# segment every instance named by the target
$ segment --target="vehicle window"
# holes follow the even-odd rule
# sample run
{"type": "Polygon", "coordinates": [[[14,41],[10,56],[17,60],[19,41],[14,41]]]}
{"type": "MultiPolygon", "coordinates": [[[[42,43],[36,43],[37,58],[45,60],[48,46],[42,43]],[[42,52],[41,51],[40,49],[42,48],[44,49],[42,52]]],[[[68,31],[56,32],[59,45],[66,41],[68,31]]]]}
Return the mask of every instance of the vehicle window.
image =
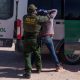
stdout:
{"type": "Polygon", "coordinates": [[[70,20],[80,20],[80,0],[65,0],[65,19],[70,20]]]}
{"type": "Polygon", "coordinates": [[[14,0],[0,0],[0,19],[7,19],[12,17],[13,15],[13,10],[14,0]]]}

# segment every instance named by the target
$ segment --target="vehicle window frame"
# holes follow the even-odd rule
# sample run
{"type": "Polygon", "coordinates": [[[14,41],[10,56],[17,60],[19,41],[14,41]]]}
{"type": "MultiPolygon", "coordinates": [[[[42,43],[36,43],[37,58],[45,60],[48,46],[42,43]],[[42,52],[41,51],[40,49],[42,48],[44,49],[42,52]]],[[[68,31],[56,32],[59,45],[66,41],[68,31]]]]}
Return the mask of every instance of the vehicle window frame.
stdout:
{"type": "Polygon", "coordinates": [[[0,14],[1,16],[0,16],[0,20],[5,20],[11,18],[13,16],[13,13],[14,11],[13,10],[14,10],[14,0],[7,0],[8,2],[6,2],[6,0],[1,0],[1,1],[5,1],[4,3],[4,5],[1,3],[2,7],[1,10],[6,10],[6,11],[4,11],[0,14]],[[9,3],[7,5],[5,5],[6,3],[9,3]],[[8,11],[7,13],[6,11],[8,11]],[[7,6],[8,5],[8,6],[7,6]],[[3,7],[4,6],[4,7],[3,7]],[[9,11],[8,10],[9,10],[9,11]],[[2,15],[3,15],[3,16],[2,15]]]}

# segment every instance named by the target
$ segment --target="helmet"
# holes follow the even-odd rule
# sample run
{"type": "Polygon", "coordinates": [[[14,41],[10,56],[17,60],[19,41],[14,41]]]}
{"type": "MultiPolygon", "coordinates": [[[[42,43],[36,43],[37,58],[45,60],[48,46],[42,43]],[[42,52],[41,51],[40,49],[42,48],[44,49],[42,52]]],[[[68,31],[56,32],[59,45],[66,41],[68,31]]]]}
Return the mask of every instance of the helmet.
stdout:
{"type": "Polygon", "coordinates": [[[31,4],[28,6],[28,10],[30,10],[34,11],[38,8],[33,4],[31,4]]]}

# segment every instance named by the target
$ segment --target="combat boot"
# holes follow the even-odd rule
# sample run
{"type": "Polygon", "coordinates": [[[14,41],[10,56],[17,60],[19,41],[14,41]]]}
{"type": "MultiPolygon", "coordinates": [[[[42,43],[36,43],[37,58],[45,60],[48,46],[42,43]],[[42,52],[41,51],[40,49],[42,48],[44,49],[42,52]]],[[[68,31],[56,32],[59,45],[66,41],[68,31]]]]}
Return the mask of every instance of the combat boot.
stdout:
{"type": "Polygon", "coordinates": [[[24,78],[30,79],[31,77],[31,71],[27,72],[26,71],[23,75],[24,78]]]}
{"type": "Polygon", "coordinates": [[[41,71],[41,69],[37,69],[36,72],[36,73],[40,73],[41,71]]]}

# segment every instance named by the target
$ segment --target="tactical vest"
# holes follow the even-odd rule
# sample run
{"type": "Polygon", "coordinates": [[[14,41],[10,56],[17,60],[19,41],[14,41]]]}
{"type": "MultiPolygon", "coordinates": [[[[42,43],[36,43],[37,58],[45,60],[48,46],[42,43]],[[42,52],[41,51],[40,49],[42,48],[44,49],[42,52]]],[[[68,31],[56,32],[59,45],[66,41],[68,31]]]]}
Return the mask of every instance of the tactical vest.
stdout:
{"type": "Polygon", "coordinates": [[[34,32],[39,33],[41,27],[38,22],[37,17],[38,16],[30,16],[26,15],[23,19],[23,23],[24,31],[27,32],[32,32],[33,33],[34,32]]]}

